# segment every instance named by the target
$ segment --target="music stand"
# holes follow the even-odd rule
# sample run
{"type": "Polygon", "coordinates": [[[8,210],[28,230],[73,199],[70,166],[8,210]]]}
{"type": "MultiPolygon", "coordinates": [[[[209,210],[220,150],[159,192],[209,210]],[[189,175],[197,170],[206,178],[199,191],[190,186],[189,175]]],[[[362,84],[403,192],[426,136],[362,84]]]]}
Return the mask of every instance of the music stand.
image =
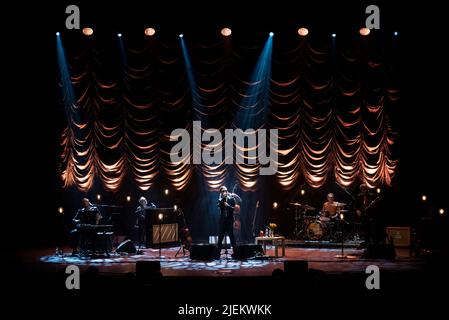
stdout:
{"type": "Polygon", "coordinates": [[[159,213],[158,215],[159,227],[159,259],[161,259],[162,258],[161,253],[161,229],[162,221],[164,217],[164,214],[163,213],[159,213]]]}
{"type": "Polygon", "coordinates": [[[348,222],[347,222],[342,218],[339,219],[340,227],[340,235],[341,251],[341,255],[335,255],[335,258],[342,259],[352,259],[356,258],[354,256],[346,255],[344,253],[344,238],[345,240],[343,229],[344,231],[343,226],[349,224],[348,222]]]}

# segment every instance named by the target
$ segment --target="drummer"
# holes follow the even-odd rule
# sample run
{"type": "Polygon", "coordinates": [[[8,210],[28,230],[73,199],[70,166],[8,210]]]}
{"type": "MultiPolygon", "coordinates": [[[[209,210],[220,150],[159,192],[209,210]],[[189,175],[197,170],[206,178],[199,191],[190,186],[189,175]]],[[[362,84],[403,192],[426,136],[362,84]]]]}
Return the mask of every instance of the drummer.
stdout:
{"type": "Polygon", "coordinates": [[[329,221],[332,219],[336,218],[339,213],[340,209],[345,205],[343,203],[335,202],[335,198],[333,193],[329,193],[327,196],[327,201],[324,203],[322,208],[320,220],[323,221],[329,221]]]}

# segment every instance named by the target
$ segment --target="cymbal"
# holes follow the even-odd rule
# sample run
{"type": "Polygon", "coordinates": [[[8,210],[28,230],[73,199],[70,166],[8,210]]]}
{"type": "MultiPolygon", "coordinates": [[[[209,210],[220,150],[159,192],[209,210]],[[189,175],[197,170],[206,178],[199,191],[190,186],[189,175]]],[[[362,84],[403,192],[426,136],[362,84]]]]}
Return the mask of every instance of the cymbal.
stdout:
{"type": "Polygon", "coordinates": [[[295,206],[297,206],[305,210],[315,210],[315,208],[306,204],[301,204],[296,202],[294,203],[290,203],[290,205],[295,206]]]}
{"type": "Polygon", "coordinates": [[[304,205],[303,208],[303,209],[308,210],[314,210],[317,209],[313,207],[308,205],[304,205]]]}
{"type": "Polygon", "coordinates": [[[329,205],[332,206],[338,207],[342,207],[346,206],[346,203],[336,202],[332,204],[329,205]]]}
{"type": "Polygon", "coordinates": [[[344,210],[339,210],[339,212],[348,212],[350,211],[346,209],[344,210]]]}

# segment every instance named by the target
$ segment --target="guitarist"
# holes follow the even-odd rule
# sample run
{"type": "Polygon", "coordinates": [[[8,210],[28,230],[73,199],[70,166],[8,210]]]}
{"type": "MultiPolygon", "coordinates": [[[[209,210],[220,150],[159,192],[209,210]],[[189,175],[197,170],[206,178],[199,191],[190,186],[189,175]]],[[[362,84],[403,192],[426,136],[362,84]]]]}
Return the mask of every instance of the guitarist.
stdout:
{"type": "Polygon", "coordinates": [[[218,247],[218,253],[221,254],[222,242],[226,233],[229,236],[231,243],[232,248],[234,249],[236,245],[233,229],[234,219],[234,214],[235,206],[241,203],[241,198],[237,194],[233,193],[229,193],[226,186],[221,186],[219,190],[220,194],[218,200],[218,206],[220,210],[219,226],[218,247]]]}
{"type": "Polygon", "coordinates": [[[364,235],[366,243],[373,243],[376,236],[375,217],[372,212],[372,206],[378,202],[379,198],[375,194],[370,192],[366,184],[362,184],[358,187],[360,188],[360,193],[356,195],[355,207],[355,211],[356,215],[355,217],[356,221],[362,224],[362,231],[364,235]]]}

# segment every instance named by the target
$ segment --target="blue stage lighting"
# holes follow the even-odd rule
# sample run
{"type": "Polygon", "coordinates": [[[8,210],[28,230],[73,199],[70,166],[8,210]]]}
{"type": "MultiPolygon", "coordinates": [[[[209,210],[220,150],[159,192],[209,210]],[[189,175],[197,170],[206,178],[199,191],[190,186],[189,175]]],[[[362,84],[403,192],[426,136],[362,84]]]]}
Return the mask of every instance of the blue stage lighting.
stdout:
{"type": "Polygon", "coordinates": [[[274,34],[275,33],[271,32],[269,34],[270,37],[274,36],[274,34]]]}
{"type": "Polygon", "coordinates": [[[398,36],[398,32],[396,30],[394,33],[394,36],[398,36]]]}
{"type": "Polygon", "coordinates": [[[183,38],[183,34],[179,34],[179,37],[182,38],[183,38]]]}
{"type": "Polygon", "coordinates": [[[336,37],[336,33],[332,33],[332,37],[335,38],[336,37]]]}
{"type": "Polygon", "coordinates": [[[117,34],[118,37],[122,37],[122,34],[120,33],[117,34]]]}
{"type": "Polygon", "coordinates": [[[56,36],[60,36],[60,32],[56,32],[56,36]]]}

